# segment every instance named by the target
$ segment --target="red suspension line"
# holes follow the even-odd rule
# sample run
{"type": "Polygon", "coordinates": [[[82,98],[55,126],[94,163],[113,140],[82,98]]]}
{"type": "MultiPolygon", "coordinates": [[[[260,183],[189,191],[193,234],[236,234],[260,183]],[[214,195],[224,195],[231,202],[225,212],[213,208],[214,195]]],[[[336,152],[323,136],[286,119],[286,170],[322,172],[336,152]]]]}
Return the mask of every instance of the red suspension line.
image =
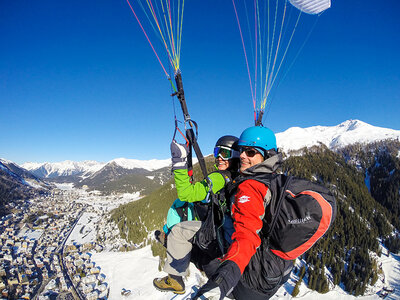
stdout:
{"type": "MultiPolygon", "coordinates": [[[[155,20],[159,31],[160,31],[160,34],[164,43],[165,50],[167,50],[168,58],[172,66],[175,68],[175,65],[172,59],[173,53],[171,56],[171,54],[163,36],[160,24],[162,24],[158,21],[156,11],[154,10],[153,3],[152,4],[151,0],[148,0],[148,3],[150,3],[150,7],[155,20]]],[[[167,26],[169,25],[164,25],[167,26]]]]}
{"type": "Polygon", "coordinates": [[[169,77],[169,76],[160,59],[151,42],[147,34],[138,18],[134,10],[129,1],[130,0],[127,0],[127,2],[136,19],[139,24],[149,43],[161,66],[166,76],[169,77]]]}
{"type": "Polygon", "coordinates": [[[175,66],[173,62],[171,52],[170,54],[169,49],[167,45],[163,36],[161,28],[160,23],[157,18],[157,15],[155,11],[152,3],[151,0],[148,0],[148,2],[150,5],[152,13],[153,16],[157,26],[159,30],[163,40],[164,44],[165,47],[168,55],[168,57],[172,66],[175,68],[175,66]]]}

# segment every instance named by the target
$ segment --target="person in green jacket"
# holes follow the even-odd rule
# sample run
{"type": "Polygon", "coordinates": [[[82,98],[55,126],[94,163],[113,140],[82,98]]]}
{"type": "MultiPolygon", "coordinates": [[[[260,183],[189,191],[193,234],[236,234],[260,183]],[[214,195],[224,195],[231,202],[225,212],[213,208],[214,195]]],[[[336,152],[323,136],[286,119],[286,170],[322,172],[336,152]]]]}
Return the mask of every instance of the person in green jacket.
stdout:
{"type": "Polygon", "coordinates": [[[183,144],[179,144],[174,140],[171,144],[172,166],[177,192],[179,199],[175,201],[172,210],[180,205],[177,201],[184,203],[189,203],[188,207],[192,218],[189,215],[188,221],[179,221],[167,223],[167,228],[164,227],[164,231],[167,231],[167,260],[163,270],[169,274],[162,278],[156,278],[152,281],[155,288],[161,291],[171,291],[177,294],[181,294],[185,293],[185,285],[182,277],[187,275],[189,265],[192,257],[193,239],[199,231],[209,212],[210,203],[209,194],[219,195],[223,197],[223,191],[227,184],[238,174],[239,162],[239,156],[238,137],[227,135],[218,139],[215,146],[214,153],[216,163],[217,171],[208,174],[207,178],[200,182],[192,184],[188,174],[187,163],[188,147],[183,144]]]}

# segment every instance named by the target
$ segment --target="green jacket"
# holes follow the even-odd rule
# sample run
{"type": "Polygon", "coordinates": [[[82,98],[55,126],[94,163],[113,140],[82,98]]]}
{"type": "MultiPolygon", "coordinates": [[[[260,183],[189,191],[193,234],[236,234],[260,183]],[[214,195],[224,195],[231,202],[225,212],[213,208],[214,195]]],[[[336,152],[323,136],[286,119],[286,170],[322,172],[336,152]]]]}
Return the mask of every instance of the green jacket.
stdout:
{"type": "MultiPolygon", "coordinates": [[[[167,216],[167,222],[163,228],[164,232],[168,234],[172,227],[176,224],[182,221],[178,210],[185,210],[187,214],[187,220],[194,220],[195,216],[193,213],[193,202],[201,201],[205,199],[209,190],[208,184],[206,180],[192,184],[188,175],[187,169],[174,170],[174,176],[178,197],[169,210],[167,216]],[[185,202],[189,202],[189,205],[185,207],[185,202]]],[[[212,189],[214,193],[218,193],[225,185],[225,178],[221,173],[213,172],[208,175],[209,180],[212,182],[212,189]]]]}
{"type": "MultiPolygon", "coordinates": [[[[182,201],[191,203],[204,200],[209,192],[209,187],[206,179],[200,182],[193,184],[190,181],[187,169],[179,169],[174,171],[174,176],[175,182],[178,198],[182,201]]],[[[213,193],[217,193],[224,188],[226,182],[224,177],[221,173],[217,172],[211,172],[208,176],[212,183],[212,189],[213,193]]]]}

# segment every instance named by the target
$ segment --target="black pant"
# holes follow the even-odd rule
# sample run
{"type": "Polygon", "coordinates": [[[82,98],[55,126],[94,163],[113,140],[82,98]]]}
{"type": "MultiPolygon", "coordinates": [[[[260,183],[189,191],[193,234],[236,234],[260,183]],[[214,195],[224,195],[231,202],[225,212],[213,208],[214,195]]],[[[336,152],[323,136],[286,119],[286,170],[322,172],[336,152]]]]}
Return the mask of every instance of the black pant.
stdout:
{"type": "MultiPolygon", "coordinates": [[[[239,300],[267,300],[271,298],[278,290],[290,277],[290,272],[281,279],[280,283],[266,293],[262,293],[258,292],[253,289],[248,287],[243,281],[243,276],[236,286],[231,294],[226,296],[227,298],[239,300]]],[[[206,274],[209,279],[214,273],[219,266],[221,262],[217,259],[207,261],[207,263],[202,265],[202,269],[206,274]]]]}
{"type": "Polygon", "coordinates": [[[285,282],[289,279],[290,275],[290,273],[288,274],[282,278],[281,284],[278,285],[266,293],[260,293],[248,287],[243,283],[241,279],[234,289],[232,293],[234,297],[234,299],[239,300],[267,300],[271,298],[285,282]]]}

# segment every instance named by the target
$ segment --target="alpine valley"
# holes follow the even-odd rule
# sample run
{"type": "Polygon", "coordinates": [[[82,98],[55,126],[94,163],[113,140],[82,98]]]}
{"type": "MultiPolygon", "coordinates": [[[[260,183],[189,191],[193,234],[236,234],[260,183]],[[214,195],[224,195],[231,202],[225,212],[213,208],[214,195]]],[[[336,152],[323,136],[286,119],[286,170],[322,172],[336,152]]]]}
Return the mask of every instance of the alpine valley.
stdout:
{"type": "MultiPolygon", "coordinates": [[[[46,163],[25,163],[20,166],[2,157],[0,161],[0,277],[0,290],[7,291],[6,297],[65,295],[84,298],[95,292],[98,298],[119,299],[127,296],[136,299],[186,299],[171,293],[163,294],[152,288],[152,278],[165,275],[159,271],[165,257],[165,249],[154,241],[153,232],[163,226],[169,207],[177,197],[170,169],[170,159],[143,161],[121,158],[104,163],[95,161],[46,163]],[[89,273],[81,266],[75,266],[78,259],[88,264],[79,254],[89,252],[92,262],[105,277],[106,289],[98,283],[87,283],[89,273]],[[23,248],[29,247],[30,241],[23,238],[28,230],[40,232],[39,237],[34,239],[32,255],[24,259],[23,248]],[[63,268],[58,272],[48,257],[60,252],[63,268]],[[59,237],[49,244],[43,244],[50,228],[58,228],[59,237]],[[40,288],[27,288],[34,279],[40,288]],[[22,285],[22,273],[27,277],[28,284],[22,285]],[[54,278],[54,289],[49,285],[54,278]],[[62,277],[67,288],[63,289],[62,277]]],[[[338,212],[333,228],[305,254],[299,258],[288,282],[276,293],[279,299],[298,297],[304,299],[350,299],[356,297],[362,299],[400,299],[400,145],[400,131],[373,126],[358,120],[348,120],[336,126],[317,126],[306,128],[291,128],[277,135],[277,143],[284,155],[283,172],[321,183],[330,188],[337,200],[338,212]]],[[[204,283],[205,277],[192,266],[190,276],[185,279],[188,287],[204,283]]],[[[213,169],[213,158],[207,155],[206,160],[209,171],[213,169]]],[[[197,163],[194,168],[196,181],[202,179],[197,163]]]]}

